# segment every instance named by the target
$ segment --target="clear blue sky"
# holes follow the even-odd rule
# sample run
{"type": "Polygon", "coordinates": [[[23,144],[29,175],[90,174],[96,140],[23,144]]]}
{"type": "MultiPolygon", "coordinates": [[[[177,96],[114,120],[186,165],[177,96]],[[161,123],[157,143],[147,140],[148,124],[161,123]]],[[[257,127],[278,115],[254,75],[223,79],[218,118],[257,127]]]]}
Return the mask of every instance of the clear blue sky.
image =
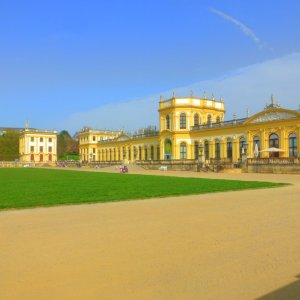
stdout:
{"type": "MultiPolygon", "coordinates": [[[[300,52],[300,2],[296,0],[225,0],[221,1],[193,0],[153,0],[149,1],[135,0],[116,0],[99,1],[86,0],[16,1],[0,1],[0,126],[24,127],[25,119],[29,118],[32,127],[47,129],[55,128],[59,130],[65,127],[72,131],[79,130],[88,120],[67,121],[82,112],[97,110],[101,119],[101,106],[114,105],[134,100],[143,99],[195,83],[227,76],[249,66],[257,65],[300,52]]],[[[91,119],[91,123],[106,128],[113,127],[113,123],[104,124],[91,119]]],[[[209,91],[219,96],[223,90],[209,91]]],[[[142,126],[142,122],[136,121],[136,127],[142,126]]],[[[293,104],[298,105],[300,101],[300,96],[293,104]]],[[[281,89],[291,89],[288,84],[281,89]]],[[[230,98],[239,96],[232,93],[230,98]]],[[[266,90],[268,95],[273,91],[266,90]]],[[[126,119],[123,124],[126,128],[126,119]]]]}

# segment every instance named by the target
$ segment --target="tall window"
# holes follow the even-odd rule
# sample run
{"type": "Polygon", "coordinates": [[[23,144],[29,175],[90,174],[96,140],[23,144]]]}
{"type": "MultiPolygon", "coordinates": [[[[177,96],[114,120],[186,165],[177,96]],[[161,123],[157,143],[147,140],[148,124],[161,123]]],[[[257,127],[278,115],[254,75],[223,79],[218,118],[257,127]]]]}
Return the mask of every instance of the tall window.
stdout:
{"type": "Polygon", "coordinates": [[[205,140],[204,147],[205,160],[209,160],[209,143],[210,142],[206,141],[205,140]]]}
{"type": "Polygon", "coordinates": [[[43,138],[41,136],[40,141],[41,142],[43,142],[43,138]]]}
{"type": "Polygon", "coordinates": [[[123,147],[123,160],[127,159],[126,158],[126,149],[127,148],[123,147]]]}
{"type": "Polygon", "coordinates": [[[160,146],[157,146],[157,160],[160,160],[160,146]]]}
{"type": "MultiPolygon", "coordinates": [[[[269,146],[270,148],[274,147],[275,148],[279,148],[279,139],[278,135],[273,133],[273,134],[270,135],[269,140],[269,146]]],[[[279,157],[279,152],[270,152],[270,157],[274,158],[275,157],[279,157]]]]}
{"type": "Polygon", "coordinates": [[[48,141],[50,143],[52,143],[52,138],[49,138],[48,141]]]}
{"type": "Polygon", "coordinates": [[[34,152],[34,146],[30,146],[30,152],[34,152]]]}
{"type": "Polygon", "coordinates": [[[289,135],[289,157],[295,157],[296,159],[297,155],[297,137],[295,133],[293,133],[289,135]]]}
{"type": "Polygon", "coordinates": [[[137,158],[137,149],[138,148],[134,147],[134,160],[138,159],[137,158]]]}
{"type": "Polygon", "coordinates": [[[180,159],[186,159],[187,157],[187,152],[186,143],[184,142],[183,141],[180,145],[180,159]]]}
{"type": "Polygon", "coordinates": [[[48,148],[48,152],[51,153],[52,151],[52,146],[49,146],[48,148]]]}
{"type": "Polygon", "coordinates": [[[212,116],[210,115],[208,115],[207,120],[207,124],[211,124],[212,122],[212,116]]]}
{"type": "Polygon", "coordinates": [[[260,140],[258,136],[255,136],[253,139],[253,149],[254,157],[260,157],[260,140]]]}
{"type": "Polygon", "coordinates": [[[128,160],[131,160],[131,150],[129,146],[128,149],[128,160]]]}
{"type": "Polygon", "coordinates": [[[166,129],[170,129],[170,117],[168,114],[166,117],[166,129]]]}
{"type": "Polygon", "coordinates": [[[194,155],[196,161],[199,157],[199,144],[196,140],[194,147],[194,155]]]}
{"type": "Polygon", "coordinates": [[[96,137],[94,135],[93,137],[93,141],[96,141],[96,137]]]}
{"type": "Polygon", "coordinates": [[[228,159],[232,159],[232,140],[228,139],[227,142],[227,157],[228,159]]]}
{"type": "Polygon", "coordinates": [[[139,148],[139,160],[142,160],[142,149],[140,145],[139,148]]]}
{"type": "Polygon", "coordinates": [[[50,161],[52,161],[52,154],[49,154],[48,159],[50,161]]]}
{"type": "Polygon", "coordinates": [[[146,146],[145,149],[145,160],[148,160],[148,150],[146,146]]]}
{"type": "Polygon", "coordinates": [[[196,112],[196,114],[194,114],[194,126],[198,126],[199,124],[199,116],[196,112]]]}
{"type": "Polygon", "coordinates": [[[152,145],[151,144],[150,153],[151,160],[154,160],[154,146],[152,145]]]}
{"type": "Polygon", "coordinates": [[[186,115],[185,113],[181,113],[180,116],[180,129],[186,129],[186,115]]]}
{"type": "Polygon", "coordinates": [[[217,116],[216,121],[216,123],[220,123],[220,116],[217,116]]]}
{"type": "Polygon", "coordinates": [[[220,142],[221,141],[217,140],[215,142],[215,159],[219,160],[220,158],[220,142]]]}
{"type": "Polygon", "coordinates": [[[245,145],[246,141],[245,138],[242,137],[240,140],[239,145],[240,154],[240,158],[243,156],[241,155],[245,153],[245,145]]]}
{"type": "Polygon", "coordinates": [[[39,148],[41,154],[43,151],[43,146],[41,146],[39,148]]]}
{"type": "Polygon", "coordinates": [[[33,142],[34,142],[34,137],[31,137],[30,141],[33,142]]]}

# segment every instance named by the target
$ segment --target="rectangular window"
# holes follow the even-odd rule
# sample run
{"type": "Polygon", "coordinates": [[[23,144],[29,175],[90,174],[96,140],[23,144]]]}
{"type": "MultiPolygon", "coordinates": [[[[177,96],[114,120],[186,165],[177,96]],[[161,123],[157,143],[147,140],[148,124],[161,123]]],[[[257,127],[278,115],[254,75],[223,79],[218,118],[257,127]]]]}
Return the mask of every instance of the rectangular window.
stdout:
{"type": "Polygon", "coordinates": [[[34,137],[31,137],[30,141],[33,142],[34,142],[34,137]]]}
{"type": "Polygon", "coordinates": [[[34,152],[34,146],[31,146],[30,148],[30,152],[34,152]]]}
{"type": "Polygon", "coordinates": [[[40,141],[41,142],[43,142],[43,138],[41,136],[40,141]]]}
{"type": "Polygon", "coordinates": [[[43,146],[40,146],[40,153],[44,152],[43,151],[43,146]]]}
{"type": "Polygon", "coordinates": [[[93,153],[96,153],[96,149],[94,147],[93,149],[93,153]]]}
{"type": "Polygon", "coordinates": [[[96,141],[96,137],[94,135],[93,137],[93,141],[96,141]]]}
{"type": "Polygon", "coordinates": [[[52,138],[49,138],[48,142],[49,140],[49,143],[52,143],[52,138]]]}
{"type": "Polygon", "coordinates": [[[52,146],[49,146],[48,148],[48,152],[51,153],[52,151],[52,146]]]}

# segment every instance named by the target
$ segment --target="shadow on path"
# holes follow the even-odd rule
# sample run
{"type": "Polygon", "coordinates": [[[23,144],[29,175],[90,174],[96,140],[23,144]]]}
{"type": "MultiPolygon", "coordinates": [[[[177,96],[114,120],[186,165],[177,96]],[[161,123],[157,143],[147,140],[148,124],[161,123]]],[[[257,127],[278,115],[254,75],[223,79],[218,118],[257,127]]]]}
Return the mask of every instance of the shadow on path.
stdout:
{"type": "Polygon", "coordinates": [[[296,276],[296,277],[298,280],[288,285],[278,289],[270,293],[256,299],[257,300],[299,300],[300,298],[300,275],[296,276]]]}

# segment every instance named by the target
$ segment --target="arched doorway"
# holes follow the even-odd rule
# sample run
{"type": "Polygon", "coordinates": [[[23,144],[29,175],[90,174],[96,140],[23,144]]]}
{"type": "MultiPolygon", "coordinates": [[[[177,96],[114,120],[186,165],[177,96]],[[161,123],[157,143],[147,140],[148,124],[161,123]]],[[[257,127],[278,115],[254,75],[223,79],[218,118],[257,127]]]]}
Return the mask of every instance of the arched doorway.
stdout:
{"type": "Polygon", "coordinates": [[[166,139],[165,141],[164,150],[164,156],[165,160],[171,160],[172,158],[172,143],[170,139],[166,139]]]}

